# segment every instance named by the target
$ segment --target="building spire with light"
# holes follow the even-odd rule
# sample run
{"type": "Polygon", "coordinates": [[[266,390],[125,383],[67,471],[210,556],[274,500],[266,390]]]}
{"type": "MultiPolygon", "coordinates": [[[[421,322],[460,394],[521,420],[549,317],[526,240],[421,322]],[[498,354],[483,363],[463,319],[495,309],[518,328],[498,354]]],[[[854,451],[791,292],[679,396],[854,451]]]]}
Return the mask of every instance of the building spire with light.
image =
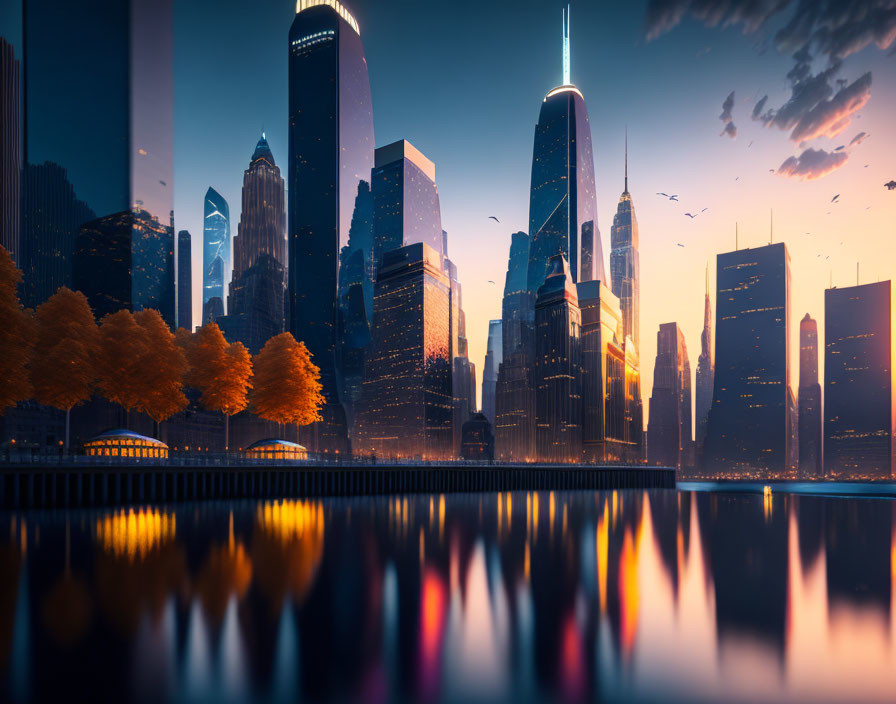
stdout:
{"type": "Polygon", "coordinates": [[[567,9],[563,12],[562,29],[563,42],[562,47],[563,75],[563,85],[571,85],[570,70],[570,44],[569,40],[570,30],[570,8],[568,4],[567,9]]]}
{"type": "Polygon", "coordinates": [[[625,146],[624,169],[624,193],[628,193],[628,184],[627,151],[627,126],[626,124],[625,133],[625,146]]]}

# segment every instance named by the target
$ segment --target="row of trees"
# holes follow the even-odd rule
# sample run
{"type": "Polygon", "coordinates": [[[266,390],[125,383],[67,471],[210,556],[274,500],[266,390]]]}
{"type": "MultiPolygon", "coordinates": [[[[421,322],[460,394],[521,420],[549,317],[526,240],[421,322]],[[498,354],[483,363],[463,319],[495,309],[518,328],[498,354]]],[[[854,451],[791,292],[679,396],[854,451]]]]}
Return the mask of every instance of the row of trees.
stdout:
{"type": "Polygon", "coordinates": [[[120,310],[97,322],[84,294],[62,287],[35,311],[23,309],[16,292],[21,275],[7,251],[0,245],[0,413],[22,401],[31,399],[66,412],[65,447],[69,446],[69,421],[71,409],[97,394],[122,407],[129,423],[131,410],[146,413],[157,425],[187,407],[186,387],[197,390],[202,407],[225,415],[225,446],[229,446],[229,417],[250,407],[260,417],[282,424],[305,425],[319,420],[323,400],[320,373],[304,344],[287,332],[274,336],[253,359],[242,343],[228,343],[216,323],[206,324],[193,333],[181,328],[173,335],[157,310],[147,309],[138,311],[120,310]]]}

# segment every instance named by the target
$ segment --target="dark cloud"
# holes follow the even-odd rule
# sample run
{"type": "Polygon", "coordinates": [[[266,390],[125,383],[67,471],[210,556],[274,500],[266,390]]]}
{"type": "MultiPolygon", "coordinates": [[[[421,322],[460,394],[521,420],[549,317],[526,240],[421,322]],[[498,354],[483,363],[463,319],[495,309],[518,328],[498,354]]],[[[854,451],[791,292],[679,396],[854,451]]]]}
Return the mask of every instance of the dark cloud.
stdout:
{"type": "Polygon", "coordinates": [[[742,26],[744,34],[752,33],[758,29],[773,15],[788,5],[791,0],[649,0],[645,24],[645,29],[648,41],[661,35],[677,26],[687,14],[709,26],[742,26]]]}
{"type": "Polygon", "coordinates": [[[830,153],[822,149],[817,149],[808,148],[797,157],[792,156],[785,160],[777,170],[776,174],[800,180],[816,180],[842,167],[848,159],[848,154],[844,152],[830,153]]]}
{"type": "Polygon", "coordinates": [[[737,129],[733,121],[733,109],[735,101],[735,93],[733,90],[722,103],[722,112],[719,118],[725,125],[721,134],[727,135],[732,138],[736,137],[737,133],[737,129]]]}
{"type": "Polygon", "coordinates": [[[862,142],[870,136],[865,132],[863,131],[859,133],[850,141],[848,146],[853,146],[861,144],[862,142]]]}
{"type": "Polygon", "coordinates": [[[790,136],[793,141],[800,142],[811,140],[821,136],[833,137],[839,134],[849,126],[852,116],[866,105],[870,97],[872,78],[871,73],[867,72],[850,84],[841,89],[830,100],[821,100],[801,115],[790,136]]]}
{"type": "Polygon", "coordinates": [[[764,95],[756,104],[752,112],[752,120],[758,120],[762,116],[762,112],[768,99],[768,95],[764,95]]]}

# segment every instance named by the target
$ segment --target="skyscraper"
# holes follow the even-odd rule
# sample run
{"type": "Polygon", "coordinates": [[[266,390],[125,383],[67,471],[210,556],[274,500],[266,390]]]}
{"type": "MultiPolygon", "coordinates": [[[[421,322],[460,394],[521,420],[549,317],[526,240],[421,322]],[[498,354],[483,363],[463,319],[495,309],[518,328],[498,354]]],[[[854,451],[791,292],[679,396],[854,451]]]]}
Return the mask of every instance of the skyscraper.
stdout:
{"type": "Polygon", "coordinates": [[[203,244],[203,323],[213,321],[215,317],[209,317],[208,310],[219,310],[217,302],[212,302],[212,298],[220,300],[220,309],[223,313],[227,278],[231,260],[231,242],[229,204],[213,187],[209,187],[204,199],[203,244]]]}
{"type": "Polygon", "coordinates": [[[783,242],[757,248],[740,250],[717,255],[716,346],[713,403],[710,411],[704,448],[704,472],[715,475],[765,478],[790,475],[796,464],[795,450],[792,445],[793,415],[789,363],[789,308],[790,272],[789,254],[783,242]]]}
{"type": "Polygon", "coordinates": [[[695,435],[696,462],[702,466],[702,454],[706,433],[708,417],[712,402],[714,370],[712,352],[712,312],[708,286],[708,270],[704,306],[704,324],[701,336],[701,353],[698,359],[696,375],[695,404],[696,404],[695,435]]]}
{"type": "Polygon", "coordinates": [[[373,454],[379,457],[420,458],[427,460],[441,460],[453,457],[452,419],[453,407],[449,312],[449,283],[443,269],[441,255],[424,242],[385,252],[378,271],[374,308],[371,349],[366,366],[354,451],[360,454],[373,454]]]}
{"type": "Polygon", "coordinates": [[[20,190],[22,164],[20,153],[21,138],[20,129],[20,77],[19,61],[15,58],[12,45],[0,36],[0,243],[11,255],[16,262],[20,260],[20,244],[19,240],[21,195],[20,190]]]}
{"type": "Polygon", "coordinates": [[[177,273],[177,327],[192,331],[192,258],[191,237],[189,231],[181,230],[178,234],[177,273]]]}
{"type": "Polygon", "coordinates": [[[807,313],[800,323],[800,363],[798,401],[798,413],[799,473],[802,478],[822,478],[822,429],[823,423],[821,390],[818,373],[818,342],[817,323],[807,313]]]}
{"type": "Polygon", "coordinates": [[[253,354],[257,354],[270,338],[283,331],[284,318],[286,242],[285,237],[285,199],[284,182],[263,132],[245,172],[242,191],[242,209],[237,235],[233,241],[234,266],[229,291],[227,315],[218,322],[229,341],[241,341],[253,354]]]}
{"type": "Polygon", "coordinates": [[[691,435],[691,383],[690,368],[684,336],[677,323],[661,323],[657,336],[657,351],[654,372],[654,379],[649,411],[648,438],[648,460],[651,464],[679,468],[688,466],[692,444],[691,435]]]}
{"type": "Polygon", "coordinates": [[[499,364],[503,361],[502,332],[502,320],[489,320],[489,329],[487,341],[487,351],[484,364],[481,397],[482,412],[494,428],[495,418],[495,398],[499,364]]]}
{"type": "Polygon", "coordinates": [[[324,420],[311,429],[309,441],[314,449],[333,451],[348,449],[345,412],[342,406],[336,360],[338,334],[339,254],[347,243],[360,182],[370,179],[374,148],[373,118],[367,64],[357,22],[338,0],[299,0],[289,35],[289,70],[288,225],[287,229],[288,263],[287,330],[306,344],[320,370],[326,404],[322,412],[324,420]]]}
{"type": "MultiPolygon", "coordinates": [[[[23,242],[29,242],[29,258],[22,263],[26,276],[39,281],[60,280],[87,287],[91,304],[120,303],[134,308],[157,307],[170,325],[174,325],[173,201],[173,13],[171,0],[126,0],[116,3],[60,4],[51,0],[25,0],[23,5],[25,126],[24,157],[27,170],[42,169],[42,173],[29,175],[23,198],[23,242]],[[62,216],[49,223],[43,208],[48,203],[62,216]],[[103,272],[103,279],[93,280],[94,272],[103,272]]],[[[32,293],[42,297],[49,287],[41,283],[30,286],[32,293]]],[[[29,300],[29,306],[41,303],[40,298],[29,300]]]]}
{"type": "Polygon", "coordinates": [[[624,190],[619,200],[611,231],[611,252],[610,256],[612,291],[619,299],[623,317],[624,334],[631,337],[635,345],[639,350],[640,303],[639,229],[633,202],[628,189],[627,160],[627,135],[626,137],[624,190]]]}
{"type": "Polygon", "coordinates": [[[830,479],[893,478],[893,450],[894,414],[892,372],[892,326],[891,281],[849,287],[826,289],[825,297],[824,472],[830,479]]]}
{"type": "Polygon", "coordinates": [[[567,259],[573,282],[597,279],[608,283],[604,270],[603,256],[596,208],[594,168],[590,125],[583,95],[570,81],[569,48],[569,17],[564,14],[563,29],[563,84],[549,91],[543,101],[535,131],[531,178],[529,232],[531,239],[526,286],[533,296],[544,281],[550,258],[559,253],[567,259]]]}
{"type": "Polygon", "coordinates": [[[582,417],[581,319],[576,288],[569,265],[562,254],[556,254],[550,258],[551,269],[537,293],[535,308],[535,372],[536,452],[539,460],[545,462],[575,462],[581,458],[582,440],[582,417]]]}

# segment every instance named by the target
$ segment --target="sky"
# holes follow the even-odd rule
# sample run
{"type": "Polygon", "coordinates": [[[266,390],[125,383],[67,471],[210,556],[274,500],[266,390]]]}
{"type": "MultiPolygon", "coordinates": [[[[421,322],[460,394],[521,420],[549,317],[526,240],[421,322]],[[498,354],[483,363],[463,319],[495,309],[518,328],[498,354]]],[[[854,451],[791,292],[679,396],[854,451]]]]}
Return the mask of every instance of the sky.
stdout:
{"type": "MultiPolygon", "coordinates": [[[[892,126],[896,95],[893,10],[846,27],[872,33],[877,43],[845,55],[855,47],[816,53],[803,78],[827,69],[832,52],[838,55],[836,72],[803,84],[809,93],[792,100],[793,40],[778,49],[775,39],[795,13],[795,2],[758,25],[757,15],[774,1],[718,0],[709,16],[698,0],[618,3],[577,1],[571,5],[571,76],[586,98],[593,135],[599,221],[605,255],[609,258],[612,217],[623,186],[624,131],[629,133],[629,183],[640,226],[642,391],[646,405],[652,387],[656,334],[660,323],[678,321],[686,338],[693,375],[700,352],[705,268],[714,287],[715,255],[734,248],[736,224],[741,247],[760,246],[773,238],[788,244],[792,266],[791,319],[793,386],[797,385],[798,322],[807,311],[817,319],[823,340],[823,291],[830,284],[853,285],[858,262],[862,283],[896,276],[896,194],[882,185],[896,176],[896,131],[892,126]],[[808,88],[831,100],[843,87],[850,90],[838,97],[848,121],[838,136],[793,141],[793,117],[809,117],[798,126],[806,136],[821,120],[808,88]],[[804,181],[796,177],[814,161],[842,160],[846,162],[824,177],[804,181]],[[755,105],[768,94],[760,112],[766,121],[751,119],[755,105]],[[869,137],[837,153],[862,131],[869,137]],[[680,194],[676,204],[655,193],[680,194]],[[683,213],[709,209],[691,220],[683,213]],[[789,166],[809,148],[816,152],[789,166]]],[[[543,95],[561,82],[561,1],[423,3],[410,0],[346,0],[359,24],[369,66],[377,145],[406,138],[435,162],[443,222],[462,285],[470,353],[480,384],[489,319],[498,318],[511,232],[527,229],[533,132],[543,95]]],[[[263,127],[278,163],[285,165],[287,114],[287,35],[295,8],[288,0],[258,0],[252,3],[177,0],[175,12],[175,207],[177,228],[201,233],[203,193],[211,184],[229,200],[234,226],[239,216],[242,175],[263,127]]],[[[194,278],[200,276],[198,241],[194,248],[194,278]]],[[[879,9],[887,2],[847,3],[879,9]]],[[[833,46],[836,36],[818,37],[833,46]]]]}

